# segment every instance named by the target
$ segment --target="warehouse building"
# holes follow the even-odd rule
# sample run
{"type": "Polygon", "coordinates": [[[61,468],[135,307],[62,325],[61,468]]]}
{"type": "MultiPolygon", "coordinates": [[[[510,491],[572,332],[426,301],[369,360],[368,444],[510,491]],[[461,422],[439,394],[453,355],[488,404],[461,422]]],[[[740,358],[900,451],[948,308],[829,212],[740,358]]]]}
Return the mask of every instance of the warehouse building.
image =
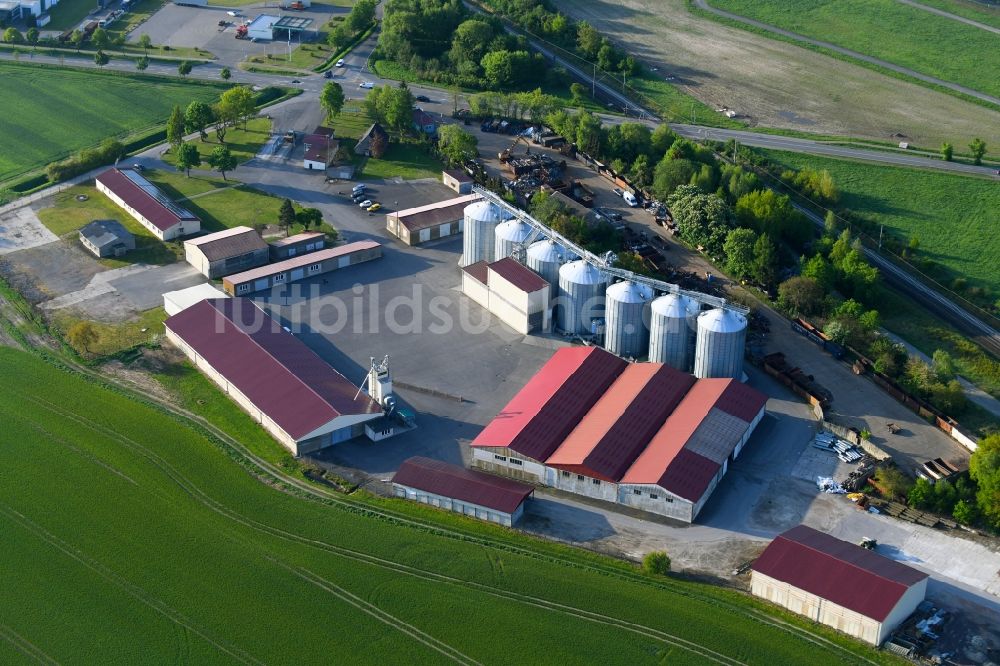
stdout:
{"type": "Polygon", "coordinates": [[[365,424],[381,418],[383,411],[377,402],[330,366],[300,340],[247,298],[201,300],[166,320],[166,337],[187,355],[194,365],[217,384],[256,421],[297,457],[364,434],[365,424]]]}
{"type": "Polygon", "coordinates": [[[404,461],[392,480],[394,495],[510,527],[522,517],[525,501],[534,491],[533,486],[424,457],[413,457],[404,461]]]}
{"type": "Polygon", "coordinates": [[[196,234],[201,230],[200,221],[195,215],[173,202],[169,197],[135,170],[111,168],[96,177],[96,187],[161,240],[170,240],[186,235],[196,234]]]}
{"type": "Polygon", "coordinates": [[[376,259],[382,256],[380,243],[373,241],[359,241],[341,246],[313,252],[223,278],[223,286],[226,293],[235,296],[241,296],[278,287],[307,278],[311,278],[359,263],[376,259]]]}
{"type": "Polygon", "coordinates": [[[508,257],[489,264],[484,261],[478,262],[462,268],[463,276],[462,288],[464,293],[516,331],[526,335],[531,333],[549,330],[551,325],[550,284],[529,268],[508,257]]]}
{"type": "Polygon", "coordinates": [[[739,455],[764,413],[767,396],[733,379],[699,379],[660,363],[629,364],[599,347],[561,348],[472,442],[473,464],[482,469],[692,523],[733,461],[739,455]]]}
{"type": "Polygon", "coordinates": [[[254,229],[244,226],[239,226],[184,241],[185,260],[207,278],[214,279],[260,266],[268,263],[269,253],[268,246],[254,229]]]}
{"type": "Polygon", "coordinates": [[[325,234],[321,232],[303,232],[285,238],[269,242],[270,250],[270,261],[275,262],[323,249],[325,245],[325,234]]]}
{"type": "Polygon", "coordinates": [[[775,538],[751,567],[751,593],[797,613],[877,646],[882,644],[899,625],[911,615],[925,598],[928,575],[922,572],[856,545],[843,541],[804,525],[798,525],[775,538]]]}
{"type": "Polygon", "coordinates": [[[460,235],[464,229],[464,209],[470,204],[481,199],[479,194],[470,194],[418,207],[403,210],[386,215],[386,229],[409,246],[414,246],[430,241],[460,235]]]}
{"type": "Polygon", "coordinates": [[[124,256],[128,251],[135,249],[135,237],[117,220],[95,220],[82,227],[79,231],[79,240],[83,246],[100,258],[124,256]]]}
{"type": "Polygon", "coordinates": [[[207,282],[187,288],[163,293],[164,304],[163,306],[167,316],[172,316],[204,300],[224,298],[229,298],[226,294],[207,282]]]}

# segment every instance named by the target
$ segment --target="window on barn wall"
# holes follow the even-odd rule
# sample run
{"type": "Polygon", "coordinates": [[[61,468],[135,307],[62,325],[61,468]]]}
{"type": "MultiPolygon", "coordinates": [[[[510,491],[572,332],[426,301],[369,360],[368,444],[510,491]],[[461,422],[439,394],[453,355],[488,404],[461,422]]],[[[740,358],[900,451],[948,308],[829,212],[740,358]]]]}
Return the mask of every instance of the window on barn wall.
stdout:
{"type": "Polygon", "coordinates": [[[523,465],[522,461],[511,457],[510,462],[515,465],[523,465]]]}
{"type": "Polygon", "coordinates": [[[653,493],[650,493],[650,499],[656,500],[657,498],[658,500],[658,495],[653,493]]]}
{"type": "Polygon", "coordinates": [[[642,493],[643,492],[639,489],[633,489],[633,494],[637,495],[641,495],[642,493]]]}
{"type": "Polygon", "coordinates": [[[602,482],[598,479],[592,479],[592,483],[595,485],[600,485],[601,483],[602,482]]]}
{"type": "Polygon", "coordinates": [[[584,480],[584,476],[579,474],[577,476],[577,480],[582,481],[584,480]]]}
{"type": "Polygon", "coordinates": [[[570,472],[566,471],[562,471],[561,473],[563,477],[570,477],[570,472]]]}
{"type": "Polygon", "coordinates": [[[504,456],[502,456],[498,454],[494,454],[495,459],[502,461],[506,461],[508,459],[504,456]]]}

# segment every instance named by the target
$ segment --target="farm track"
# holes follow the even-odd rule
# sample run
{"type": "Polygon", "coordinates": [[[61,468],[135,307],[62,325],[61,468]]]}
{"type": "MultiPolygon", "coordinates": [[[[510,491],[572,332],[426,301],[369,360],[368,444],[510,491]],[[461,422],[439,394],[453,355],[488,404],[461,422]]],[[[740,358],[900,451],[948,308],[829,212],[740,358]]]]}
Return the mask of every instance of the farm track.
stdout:
{"type": "MultiPolygon", "coordinates": [[[[742,662],[680,637],[657,629],[525,594],[510,591],[417,568],[398,562],[306,537],[247,518],[211,498],[152,450],[92,420],[68,411],[42,398],[28,398],[40,407],[117,441],[145,458],[162,471],[191,497],[211,510],[239,524],[284,540],[298,542],[349,559],[429,581],[450,584],[631,632],[679,648],[720,664],[738,664],[742,662]]],[[[209,429],[220,436],[225,444],[273,480],[293,487],[329,504],[339,505],[343,509],[363,512],[436,534],[534,558],[542,558],[674,592],[746,616],[853,661],[874,662],[843,648],[830,640],[755,609],[742,607],[717,599],[678,589],[667,582],[652,581],[638,573],[630,574],[620,569],[543,554],[489,538],[412,519],[394,512],[373,508],[360,501],[347,499],[287,475],[268,462],[251,453],[236,441],[207,424],[209,429]]],[[[175,407],[160,404],[173,413],[201,425],[201,419],[175,407]]],[[[81,370],[103,382],[106,378],[88,369],[81,370]]]]}
{"type": "Polygon", "coordinates": [[[0,624],[0,638],[8,642],[19,652],[26,657],[40,664],[58,664],[58,662],[50,657],[43,651],[32,643],[27,639],[16,632],[12,628],[5,624],[0,624]]]}

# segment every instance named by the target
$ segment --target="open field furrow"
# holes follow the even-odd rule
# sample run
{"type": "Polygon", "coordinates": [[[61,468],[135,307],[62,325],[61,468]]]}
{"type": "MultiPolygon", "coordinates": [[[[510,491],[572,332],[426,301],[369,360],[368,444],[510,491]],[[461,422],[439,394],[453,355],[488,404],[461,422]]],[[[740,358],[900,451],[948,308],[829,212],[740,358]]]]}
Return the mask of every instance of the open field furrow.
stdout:
{"type": "Polygon", "coordinates": [[[0,638],[6,641],[11,645],[20,653],[26,657],[37,663],[55,665],[60,663],[50,657],[43,651],[5,624],[0,623],[0,638]]]}

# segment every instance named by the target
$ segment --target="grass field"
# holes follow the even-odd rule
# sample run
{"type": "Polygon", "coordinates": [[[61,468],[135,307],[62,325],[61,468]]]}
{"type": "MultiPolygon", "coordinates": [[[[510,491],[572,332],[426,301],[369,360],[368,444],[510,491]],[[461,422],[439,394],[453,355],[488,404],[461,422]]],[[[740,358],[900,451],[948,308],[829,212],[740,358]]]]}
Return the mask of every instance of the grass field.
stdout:
{"type": "Polygon", "coordinates": [[[44,29],[61,31],[77,27],[89,13],[95,9],[98,4],[92,0],[62,0],[49,11],[51,19],[44,29]]]}
{"type": "Polygon", "coordinates": [[[121,258],[100,259],[101,263],[112,269],[134,263],[167,264],[183,259],[179,248],[161,241],[154,236],[144,227],[92,186],[76,186],[55,195],[53,205],[38,211],[38,217],[51,232],[72,242],[76,241],[76,231],[95,219],[115,219],[136,236],[136,249],[121,258]],[[85,201],[76,200],[78,196],[87,196],[85,201]]]}
{"type": "MultiPolygon", "coordinates": [[[[88,320],[95,334],[95,340],[86,348],[74,347],[75,351],[83,357],[104,357],[151,341],[156,333],[162,332],[166,314],[162,306],[145,311],[133,320],[112,324],[104,322],[88,320]]],[[[52,311],[49,327],[62,332],[62,337],[76,323],[84,320],[64,310],[52,311]]]]}
{"type": "MultiPolygon", "coordinates": [[[[228,129],[225,138],[225,144],[240,164],[254,157],[270,136],[271,128],[271,120],[264,117],[259,117],[251,120],[247,123],[245,131],[242,127],[228,129]]],[[[212,168],[205,161],[216,147],[220,145],[213,131],[208,131],[208,141],[195,139],[188,142],[197,147],[203,163],[201,168],[206,169],[212,168]]],[[[163,160],[173,165],[176,161],[174,149],[172,149],[163,156],[163,160]]]]}
{"type": "Polygon", "coordinates": [[[945,268],[954,276],[965,276],[970,284],[989,288],[995,294],[1000,292],[1000,236],[995,231],[1000,203],[1000,190],[995,182],[986,179],[783,152],[764,151],[775,161],[792,168],[828,169],[841,191],[840,206],[853,211],[869,214],[885,226],[887,233],[895,232],[907,239],[917,236],[920,244],[919,256],[931,259],[945,268]]]}
{"type": "Polygon", "coordinates": [[[920,4],[943,10],[953,14],[995,27],[1000,28],[1000,5],[995,4],[988,6],[974,0],[919,0],[920,4]]]}
{"type": "Polygon", "coordinates": [[[709,0],[713,6],[812,38],[822,40],[951,82],[993,95],[1000,95],[1000,52],[996,34],[890,0],[826,0],[822,3],[811,0],[709,0]]]}
{"type": "MultiPolygon", "coordinates": [[[[356,176],[367,179],[381,179],[399,177],[406,179],[435,178],[440,176],[441,163],[420,146],[410,142],[400,142],[393,141],[383,157],[378,159],[360,157],[356,159],[361,172],[356,176]]],[[[360,104],[347,104],[332,123],[336,136],[346,140],[341,143],[352,152],[357,139],[370,127],[372,121],[360,104]]]]}
{"type": "Polygon", "coordinates": [[[213,102],[223,89],[223,85],[148,76],[132,76],[79,69],[27,65],[0,61],[0,77],[3,81],[5,94],[0,95],[0,115],[4,120],[0,140],[0,182],[64,157],[82,148],[95,145],[108,136],[121,136],[165,121],[174,104],[185,106],[193,100],[213,102]],[[156,93],[149,94],[154,81],[156,93]]]}
{"type": "Polygon", "coordinates": [[[898,142],[897,133],[905,136],[912,145],[935,149],[944,141],[963,144],[980,133],[988,144],[1000,145],[1000,114],[970,102],[790,44],[727,25],[692,11],[687,0],[553,0],[560,11],[585,21],[645,63],[658,68],[658,74],[674,76],[677,87],[715,109],[724,106],[747,115],[749,125],[828,135],[898,142]]]}
{"type": "MultiPolygon", "coordinates": [[[[639,576],[623,563],[536,541],[455,516],[442,517],[440,525],[452,532],[431,531],[423,520],[409,523],[279,491],[257,481],[204,436],[158,411],[59,370],[21,352],[0,349],[0,385],[8,396],[0,405],[6,433],[0,452],[0,527],[5,535],[5,575],[0,578],[0,621],[5,629],[4,659],[44,655],[47,661],[102,662],[148,661],[303,663],[439,663],[446,660],[517,663],[703,663],[709,658],[753,664],[874,662],[898,663],[893,657],[814,628],[829,644],[798,633],[807,623],[775,624],[754,601],[736,593],[695,583],[639,576]]],[[[396,501],[371,506],[409,508],[396,501]]],[[[425,508],[409,515],[431,515],[425,508]]]]}

